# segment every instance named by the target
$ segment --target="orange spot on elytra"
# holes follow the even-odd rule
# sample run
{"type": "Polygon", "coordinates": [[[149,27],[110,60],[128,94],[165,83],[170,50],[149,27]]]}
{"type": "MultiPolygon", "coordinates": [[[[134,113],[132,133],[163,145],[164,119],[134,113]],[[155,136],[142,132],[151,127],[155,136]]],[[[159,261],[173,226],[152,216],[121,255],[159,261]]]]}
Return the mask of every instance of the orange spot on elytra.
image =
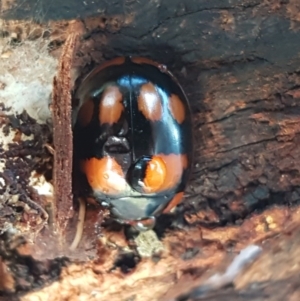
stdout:
{"type": "Polygon", "coordinates": [[[158,121],[161,119],[162,115],[162,110],[161,99],[155,87],[152,83],[148,83],[143,85],[140,89],[140,93],[138,99],[138,108],[146,118],[152,121],[158,121]]]}
{"type": "Polygon", "coordinates": [[[174,119],[180,124],[184,121],[185,117],[185,108],[181,100],[177,95],[174,94],[173,93],[169,99],[169,109],[174,119]]]}
{"type": "Polygon", "coordinates": [[[89,184],[93,190],[100,191],[105,194],[118,194],[123,192],[126,188],[126,182],[123,171],[121,167],[114,158],[106,157],[99,159],[94,157],[89,159],[81,161],[81,170],[86,176],[87,180],[89,184]]]}
{"type": "Polygon", "coordinates": [[[145,186],[144,188],[145,192],[150,193],[156,192],[161,187],[165,180],[166,176],[166,166],[164,162],[160,157],[154,156],[148,164],[146,169],[144,182],[145,186]]]}
{"type": "MultiPolygon", "coordinates": [[[[166,169],[163,183],[160,186],[157,190],[158,191],[162,191],[171,189],[178,184],[181,179],[183,171],[188,167],[188,160],[187,155],[183,154],[171,154],[167,155],[163,154],[158,154],[154,157],[161,159],[164,163],[166,167],[166,169]]],[[[147,179],[147,175],[146,173],[146,177],[147,179]]]]}
{"type": "Polygon", "coordinates": [[[169,203],[165,209],[164,208],[163,213],[167,213],[168,212],[178,205],[182,200],[184,193],[182,192],[178,192],[180,193],[177,193],[174,197],[169,203]]]}
{"type": "Polygon", "coordinates": [[[178,184],[181,179],[183,171],[188,167],[188,160],[187,155],[183,154],[171,154],[167,155],[163,154],[159,154],[154,156],[148,164],[146,170],[144,182],[145,186],[145,192],[149,193],[158,192],[166,190],[171,189],[178,184]]]}
{"type": "Polygon", "coordinates": [[[104,91],[101,98],[99,109],[99,119],[101,124],[107,123],[110,124],[117,123],[120,118],[124,108],[122,101],[123,100],[123,96],[118,87],[114,86],[108,86],[104,91]]]}
{"type": "Polygon", "coordinates": [[[88,125],[92,119],[94,110],[94,103],[92,99],[89,99],[85,101],[80,108],[77,119],[80,125],[84,127],[88,125]]]}

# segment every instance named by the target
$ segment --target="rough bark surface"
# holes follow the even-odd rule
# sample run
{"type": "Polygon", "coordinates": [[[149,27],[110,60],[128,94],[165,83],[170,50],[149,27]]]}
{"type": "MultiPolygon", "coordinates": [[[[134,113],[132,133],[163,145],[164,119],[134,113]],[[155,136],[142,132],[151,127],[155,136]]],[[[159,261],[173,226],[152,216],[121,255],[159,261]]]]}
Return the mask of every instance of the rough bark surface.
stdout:
{"type": "MultiPolygon", "coordinates": [[[[2,14],[8,23],[10,19],[23,21],[29,18],[43,22],[49,22],[52,54],[57,55],[69,32],[69,23],[60,20],[78,18],[84,29],[75,57],[74,65],[77,71],[84,74],[95,65],[113,57],[127,55],[145,56],[167,65],[180,81],[191,103],[194,121],[194,132],[196,144],[194,173],[179,211],[191,229],[187,232],[165,230],[170,223],[166,217],[160,221],[162,231],[157,234],[163,237],[168,251],[155,266],[152,261],[142,260],[130,274],[111,273],[112,268],[121,267],[116,264],[117,248],[109,255],[97,252],[108,260],[67,269],[61,277],[65,280],[41,291],[39,297],[48,296],[50,290],[58,299],[62,290],[68,301],[81,290],[88,301],[95,285],[102,289],[102,297],[114,300],[172,300],[192,286],[197,286],[206,277],[208,269],[217,269],[224,259],[226,252],[235,252],[250,243],[259,243],[285,229],[288,223],[298,222],[298,206],[300,199],[300,55],[300,5],[297,0],[282,1],[276,0],[222,0],[208,1],[204,0],[108,1],[36,1],[17,0],[9,7],[2,3],[2,14]],[[149,269],[148,277],[141,272],[149,269]],[[143,299],[136,297],[144,291],[143,299]],[[157,289],[149,292],[149,286],[157,289]],[[111,288],[111,294],[105,295],[111,288]],[[123,281],[120,288],[120,277],[123,281]]],[[[235,282],[233,288],[219,290],[208,296],[193,296],[188,294],[176,300],[219,300],[220,296],[225,300],[299,300],[298,274],[289,273],[287,267],[288,258],[300,258],[295,254],[284,257],[282,266],[276,265],[276,249],[296,250],[300,243],[298,238],[291,239],[283,233],[279,238],[283,245],[271,239],[270,251],[266,251],[264,259],[274,263],[267,267],[265,261],[259,261],[264,270],[257,271],[263,275],[268,268],[270,272],[268,279],[249,278],[241,289],[235,282]],[[286,274],[279,279],[275,277],[278,268],[286,274]]],[[[10,27],[4,27],[3,32],[8,32],[10,27]]],[[[29,295],[23,300],[31,300],[29,295]]]]}

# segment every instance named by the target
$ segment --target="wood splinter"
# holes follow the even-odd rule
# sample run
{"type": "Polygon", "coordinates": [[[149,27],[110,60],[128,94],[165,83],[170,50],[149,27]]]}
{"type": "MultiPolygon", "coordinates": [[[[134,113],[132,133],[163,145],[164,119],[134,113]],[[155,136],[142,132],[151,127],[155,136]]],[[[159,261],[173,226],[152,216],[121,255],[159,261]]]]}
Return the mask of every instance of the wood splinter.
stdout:
{"type": "Polygon", "coordinates": [[[54,204],[53,208],[54,226],[58,235],[60,244],[64,241],[63,237],[69,220],[72,216],[73,212],[72,176],[73,146],[73,138],[71,120],[72,107],[71,102],[72,98],[71,93],[73,86],[71,78],[71,74],[72,64],[76,46],[77,34],[71,34],[68,37],[64,45],[58,68],[58,73],[53,82],[52,103],[53,131],[53,142],[55,150],[54,157],[54,169],[53,173],[54,191],[54,204]]]}

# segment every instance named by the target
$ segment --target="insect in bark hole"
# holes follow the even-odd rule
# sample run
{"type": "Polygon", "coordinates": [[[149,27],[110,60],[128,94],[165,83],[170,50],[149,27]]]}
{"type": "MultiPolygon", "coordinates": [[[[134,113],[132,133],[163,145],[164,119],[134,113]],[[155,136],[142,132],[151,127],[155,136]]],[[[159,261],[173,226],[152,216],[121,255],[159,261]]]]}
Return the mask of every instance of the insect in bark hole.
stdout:
{"type": "Polygon", "coordinates": [[[181,202],[191,170],[193,155],[193,143],[191,114],[189,104],[184,92],[173,75],[162,65],[145,58],[133,57],[120,57],[107,62],[93,70],[81,83],[75,94],[75,98],[79,104],[73,111],[74,161],[80,171],[85,177],[93,197],[104,206],[109,206],[111,213],[119,222],[132,225],[139,230],[145,230],[153,227],[157,215],[168,212],[181,202]]]}

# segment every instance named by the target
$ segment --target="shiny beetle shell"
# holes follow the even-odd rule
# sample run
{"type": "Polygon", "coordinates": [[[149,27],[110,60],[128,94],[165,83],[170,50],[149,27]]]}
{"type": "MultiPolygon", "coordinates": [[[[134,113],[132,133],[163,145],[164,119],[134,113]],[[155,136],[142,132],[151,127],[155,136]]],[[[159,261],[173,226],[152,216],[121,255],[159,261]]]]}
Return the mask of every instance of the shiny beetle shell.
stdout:
{"type": "Polygon", "coordinates": [[[169,211],[182,200],[184,190],[191,170],[193,147],[191,115],[187,98],[175,78],[165,67],[145,58],[117,58],[94,69],[81,83],[75,94],[75,98],[79,104],[73,111],[74,139],[74,155],[81,171],[85,176],[96,200],[109,205],[114,216],[121,221],[129,222],[152,218],[160,213],[169,211]]]}

